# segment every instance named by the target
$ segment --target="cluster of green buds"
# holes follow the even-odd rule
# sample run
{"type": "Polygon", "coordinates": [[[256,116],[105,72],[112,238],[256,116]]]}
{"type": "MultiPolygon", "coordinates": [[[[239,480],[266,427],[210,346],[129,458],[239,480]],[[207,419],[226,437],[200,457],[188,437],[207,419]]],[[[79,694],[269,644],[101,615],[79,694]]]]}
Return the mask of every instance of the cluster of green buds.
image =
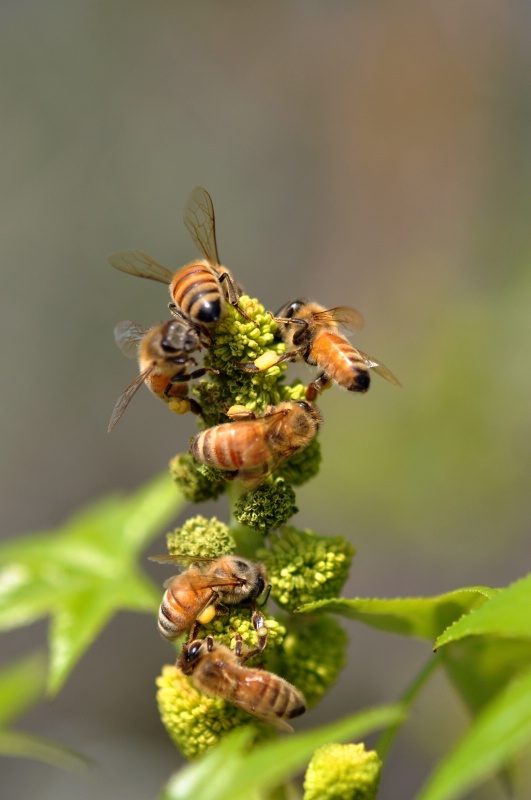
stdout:
{"type": "MultiPolygon", "coordinates": [[[[255,299],[241,293],[217,259],[213,209],[209,193],[198,187],[189,198],[184,221],[207,261],[185,267],[186,278],[174,275],[141,251],[125,251],[110,257],[111,265],[124,272],[170,284],[174,315],[180,320],[149,330],[128,321],[118,324],[114,337],[126,356],[137,345],[141,374],[118,400],[108,429],[113,429],[134,393],[143,382],[175,412],[195,411],[200,429],[188,452],[176,455],[170,463],[171,476],[185,498],[195,504],[229,495],[231,514],[228,524],[196,515],[167,536],[168,554],[189,564],[189,570],[201,570],[201,563],[233,556],[259,564],[260,575],[268,578],[267,590],[249,602],[205,605],[193,621],[189,631],[176,640],[177,664],[164,666],[157,681],[160,716],[171,738],[187,758],[195,758],[217,744],[230,729],[251,725],[256,740],[278,735],[278,728],[292,730],[285,721],[316,705],[335,682],[345,662],[347,636],[336,620],[326,615],[296,615],[302,605],[337,596],[346,580],[354,550],[342,536],[324,537],[310,530],[299,530],[288,523],[297,512],[295,489],[318,474],[321,458],[317,433],[322,417],[314,402],[331,381],[324,374],[308,388],[299,380],[287,384],[286,342],[285,319],[278,320],[255,299]],[[272,696],[284,692],[295,708],[289,716],[268,707],[267,687],[258,712],[252,703],[238,698],[238,670],[260,670],[262,680],[275,686],[272,696]],[[204,327],[193,313],[197,270],[209,281],[225,282],[224,302],[217,298],[220,313],[204,327]],[[233,694],[196,675],[194,658],[218,652],[233,666],[233,694]],[[263,440],[263,448],[246,469],[234,466],[234,439],[244,432],[248,442],[241,445],[247,455],[270,417],[282,422],[293,412],[292,427],[263,440]],[[189,373],[186,366],[198,363],[190,355],[205,346],[203,365],[189,373]],[[180,309],[180,297],[187,300],[189,316],[180,309]],[[226,436],[224,447],[216,441],[226,436]],[[279,610],[269,608],[272,599],[279,610]]],[[[365,753],[362,745],[332,745],[316,752],[306,775],[305,798],[374,798],[379,777],[377,754],[365,753]]],[[[350,323],[359,321],[358,313],[343,307],[327,312],[314,304],[314,314],[322,319],[350,323]]],[[[366,359],[364,382],[344,388],[364,392],[368,386],[368,367],[373,367],[390,380],[386,368],[366,359]]]]}
{"type": "MultiPolygon", "coordinates": [[[[295,612],[305,603],[337,596],[346,580],[354,550],[347,540],[339,536],[327,537],[286,524],[297,511],[295,489],[316,475],[320,466],[319,441],[317,437],[249,492],[239,481],[228,480],[225,472],[197,462],[190,453],[178,454],[170,463],[170,473],[183,494],[194,504],[215,498],[227,491],[231,506],[231,518],[228,526],[215,518],[194,517],[167,536],[169,553],[213,558],[234,553],[264,564],[270,580],[268,605],[260,608],[268,633],[266,648],[244,665],[252,669],[255,665],[286,680],[304,694],[308,709],[316,705],[337,679],[346,659],[347,636],[340,624],[329,615],[297,616],[295,612]],[[281,610],[269,611],[269,601],[273,600],[281,610]]],[[[198,422],[201,428],[227,423],[227,409],[240,405],[259,416],[266,408],[287,400],[304,401],[306,387],[300,381],[285,383],[286,363],[275,363],[285,350],[275,319],[259,302],[244,295],[239,298],[240,311],[229,304],[212,334],[213,341],[204,362],[212,370],[196,383],[192,391],[204,411],[198,422]],[[250,361],[274,365],[256,372],[243,371],[239,364],[250,361]]],[[[252,724],[258,739],[278,735],[274,727],[254,718],[222,697],[205,695],[178,667],[166,665],[157,682],[160,714],[170,736],[186,757],[194,758],[216,744],[229,729],[252,724]]],[[[247,650],[258,647],[258,633],[253,625],[251,608],[232,606],[229,614],[217,614],[195,634],[202,639],[209,636],[234,651],[238,639],[247,650]]]]}

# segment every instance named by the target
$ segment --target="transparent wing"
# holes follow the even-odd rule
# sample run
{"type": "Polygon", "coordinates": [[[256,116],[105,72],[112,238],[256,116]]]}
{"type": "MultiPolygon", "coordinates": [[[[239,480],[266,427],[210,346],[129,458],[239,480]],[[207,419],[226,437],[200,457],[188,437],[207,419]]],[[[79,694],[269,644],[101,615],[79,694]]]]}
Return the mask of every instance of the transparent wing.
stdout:
{"type": "Polygon", "coordinates": [[[136,358],[138,354],[138,350],[140,343],[149,329],[141,324],[128,320],[124,320],[117,324],[114,329],[114,336],[116,344],[124,355],[129,358],[136,358]]]}
{"type": "Polygon", "coordinates": [[[275,676],[271,677],[265,674],[261,671],[242,668],[242,674],[238,675],[240,683],[243,684],[243,693],[239,692],[242,699],[238,701],[234,700],[235,704],[259,719],[275,726],[278,728],[287,732],[293,732],[293,728],[286,720],[279,717],[271,707],[265,706],[261,707],[257,702],[263,695],[272,680],[280,680],[275,676]]]}
{"type": "Polygon", "coordinates": [[[195,244],[208,261],[215,265],[220,264],[217,248],[215,228],[215,219],[213,203],[209,193],[202,187],[196,187],[190,195],[185,205],[184,220],[185,225],[190,233],[195,244]]]}
{"type": "Polygon", "coordinates": [[[137,250],[128,250],[111,254],[108,258],[109,263],[118,270],[134,276],[141,277],[161,282],[168,285],[172,282],[173,274],[170,270],[160,264],[143,251],[137,250]]]}
{"type": "MultiPolygon", "coordinates": [[[[199,590],[207,588],[212,588],[228,586],[233,587],[241,585],[241,581],[235,578],[218,576],[211,574],[206,574],[199,573],[194,574],[193,581],[194,588],[199,590]]],[[[163,583],[164,588],[169,588],[179,576],[174,576],[163,583]]]]}
{"type": "Polygon", "coordinates": [[[382,377],[394,385],[401,386],[400,382],[392,372],[383,364],[362,351],[358,349],[359,354],[361,355],[366,365],[382,377]]]}
{"type": "Polygon", "coordinates": [[[169,564],[176,565],[184,569],[188,568],[193,564],[207,564],[217,560],[214,558],[180,554],[169,554],[156,554],[148,556],[148,559],[159,564],[169,564]]]}
{"type": "Polygon", "coordinates": [[[344,306],[340,306],[331,309],[312,313],[316,322],[326,325],[331,323],[338,323],[348,328],[359,330],[363,328],[364,324],[364,319],[360,312],[350,307],[344,306]]]}
{"type": "Polygon", "coordinates": [[[150,374],[153,368],[150,366],[135,378],[124,391],[116,403],[111,416],[108,428],[108,432],[111,432],[120,419],[131,400],[150,374]]]}

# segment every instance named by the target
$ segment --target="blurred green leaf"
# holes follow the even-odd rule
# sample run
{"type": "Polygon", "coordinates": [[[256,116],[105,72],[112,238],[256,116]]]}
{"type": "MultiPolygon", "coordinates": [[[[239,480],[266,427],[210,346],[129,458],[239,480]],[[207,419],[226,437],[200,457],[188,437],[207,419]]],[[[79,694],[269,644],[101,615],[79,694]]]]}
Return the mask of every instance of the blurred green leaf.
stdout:
{"type": "Polygon", "coordinates": [[[44,762],[63,769],[79,769],[87,766],[89,762],[81,755],[52,741],[30,734],[17,731],[0,729],[0,753],[5,756],[30,758],[44,762]]]}
{"type": "Polygon", "coordinates": [[[501,640],[497,638],[473,637],[448,647],[440,653],[441,663],[444,667],[450,680],[471,712],[474,716],[499,693],[506,685],[531,664],[531,641],[501,640]]]}
{"type": "Polygon", "coordinates": [[[438,637],[436,644],[438,648],[469,636],[484,635],[492,635],[511,638],[526,638],[531,639],[531,574],[504,589],[499,590],[495,597],[481,607],[474,610],[454,623],[438,637]]]}
{"type": "Polygon", "coordinates": [[[44,693],[46,681],[46,659],[41,653],[34,653],[0,669],[0,727],[3,727],[22,714],[25,710],[33,705],[44,693]]]}
{"type": "Polygon", "coordinates": [[[43,655],[37,653],[23,658],[2,668],[0,672],[0,754],[7,756],[17,756],[37,759],[64,768],[75,768],[87,763],[80,755],[57,744],[36,736],[7,728],[8,724],[34,704],[44,693],[46,682],[46,660],[43,655]]]}
{"type": "Polygon", "coordinates": [[[183,769],[170,780],[162,795],[160,800],[212,800],[213,795],[218,800],[252,800],[263,796],[263,792],[273,788],[304,767],[317,747],[323,744],[361,738],[376,729],[394,724],[404,716],[404,710],[400,705],[377,707],[345,718],[339,722],[311,731],[279,739],[256,747],[251,752],[246,748],[252,737],[252,731],[247,728],[238,730],[231,734],[199,761],[183,769]]]}
{"type": "Polygon", "coordinates": [[[489,703],[478,716],[474,724],[457,745],[453,751],[439,766],[432,775],[418,796],[416,800],[452,800],[462,796],[473,787],[490,777],[493,772],[501,769],[507,760],[531,743],[531,669],[517,678],[489,703]]]}
{"type": "Polygon", "coordinates": [[[334,599],[318,601],[304,605],[297,609],[297,613],[313,613],[318,612],[335,613],[384,631],[431,640],[435,639],[443,630],[472,609],[483,604],[488,599],[496,595],[499,590],[480,586],[460,589],[434,597],[380,599],[376,598],[334,599]]]}
{"type": "Polygon", "coordinates": [[[155,611],[160,601],[160,593],[143,574],[136,564],[140,552],[172,518],[185,501],[165,473],[131,495],[109,497],[77,513],[59,529],[25,537],[6,543],[0,547],[0,631],[28,624],[45,616],[51,616],[50,635],[51,657],[48,690],[55,693],[59,690],[75,664],[112,616],[120,610],[155,611]]]}

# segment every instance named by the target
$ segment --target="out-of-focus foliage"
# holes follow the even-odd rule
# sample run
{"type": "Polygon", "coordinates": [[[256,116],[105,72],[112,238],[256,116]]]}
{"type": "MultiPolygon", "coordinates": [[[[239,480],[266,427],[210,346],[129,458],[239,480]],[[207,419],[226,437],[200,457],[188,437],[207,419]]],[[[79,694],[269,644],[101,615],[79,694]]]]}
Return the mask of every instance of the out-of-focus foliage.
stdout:
{"type": "MultiPolygon", "coordinates": [[[[420,339],[405,346],[399,368],[393,364],[404,386],[398,394],[380,381],[372,401],[378,405],[364,411],[364,424],[356,427],[352,450],[341,446],[345,435],[343,415],[336,412],[341,400],[327,392],[322,405],[326,420],[325,457],[332,451],[337,467],[332,471],[324,471],[321,478],[332,505],[337,504],[338,511],[351,508],[349,499],[355,490],[354,520],[357,530],[378,529],[399,532],[403,539],[429,540],[429,547],[445,551],[458,545],[464,558],[480,536],[486,549],[496,551],[525,520],[528,507],[528,476],[531,459],[531,418],[528,411],[531,385],[525,344],[531,340],[531,324],[528,306],[519,299],[531,295],[529,260],[527,254],[516,274],[512,274],[503,288],[477,293],[442,294],[437,308],[423,323],[420,339]]],[[[310,492],[306,501],[311,507],[315,502],[310,492]]],[[[352,397],[352,416],[358,412],[352,397]]]]}
{"type": "Polygon", "coordinates": [[[150,540],[160,534],[160,529],[176,512],[183,500],[165,474],[150,483],[140,491],[130,496],[111,496],[83,510],[69,520],[58,530],[31,535],[3,544],[0,548],[0,629],[6,630],[25,625],[45,616],[51,616],[49,639],[50,655],[48,691],[54,694],[59,690],[78,660],[115,613],[123,609],[154,612],[160,600],[160,593],[139,569],[136,562],[138,555],[150,540]]]}
{"type": "MultiPolygon", "coordinates": [[[[432,658],[438,659],[471,712],[474,719],[468,732],[450,755],[443,760],[418,800],[450,800],[461,796],[463,791],[488,778],[497,769],[502,770],[508,761],[521,753],[523,748],[531,744],[531,674],[528,667],[531,662],[531,580],[529,576],[504,589],[489,589],[485,587],[472,587],[431,598],[362,599],[322,601],[305,606],[301,611],[337,613],[389,632],[431,639],[442,651],[432,658]]],[[[410,699],[414,698],[424,682],[427,672],[416,683],[410,699]]]]}
{"type": "Polygon", "coordinates": [[[170,780],[159,800],[212,800],[213,786],[215,782],[216,800],[257,800],[264,797],[264,792],[275,787],[304,767],[314,750],[323,744],[360,738],[379,728],[394,724],[403,714],[403,710],[399,705],[373,708],[346,718],[331,725],[308,732],[295,734],[289,738],[257,746],[250,752],[245,748],[253,733],[247,729],[240,729],[229,736],[217,747],[196,763],[184,769],[170,780]]]}
{"type": "Polygon", "coordinates": [[[9,724],[43,697],[46,684],[46,662],[41,654],[34,654],[12,663],[0,670],[0,754],[4,756],[14,756],[34,759],[67,769],[78,768],[86,763],[82,757],[63,746],[33,734],[14,729],[9,724]]]}

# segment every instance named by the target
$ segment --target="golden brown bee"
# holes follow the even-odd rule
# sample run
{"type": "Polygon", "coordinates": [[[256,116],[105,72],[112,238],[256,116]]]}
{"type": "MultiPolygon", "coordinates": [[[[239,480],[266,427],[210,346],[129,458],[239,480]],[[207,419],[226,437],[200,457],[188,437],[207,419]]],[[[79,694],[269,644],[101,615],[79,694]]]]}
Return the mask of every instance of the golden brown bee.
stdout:
{"type": "Polygon", "coordinates": [[[263,721],[272,724],[285,731],[293,730],[286,720],[302,715],[306,710],[305,699],[301,692],[294,686],[275,674],[264,670],[242,666],[242,662],[248,658],[248,653],[245,657],[214,641],[210,635],[206,639],[193,641],[183,647],[183,651],[177,661],[177,665],[185,675],[191,676],[196,688],[205,693],[226,700],[263,721]]]}
{"type": "Polygon", "coordinates": [[[208,192],[203,187],[196,187],[188,199],[185,209],[184,222],[204,259],[193,261],[174,273],[160,264],[142,251],[133,250],[114,253],[108,259],[111,265],[117,269],[126,273],[168,284],[171,297],[170,309],[179,316],[179,311],[194,322],[208,329],[216,324],[220,317],[226,300],[237,308],[238,304],[239,291],[228,269],[220,264],[216,242],[214,210],[212,200],[208,192]]]}
{"type": "Polygon", "coordinates": [[[210,370],[206,368],[199,368],[188,374],[187,367],[198,364],[191,354],[202,347],[200,336],[191,322],[175,319],[149,329],[137,323],[128,320],[118,323],[114,330],[115,340],[118,346],[127,357],[138,357],[140,373],[124,391],[115,405],[108,427],[109,432],[115,427],[131,400],[142,384],[146,385],[155,395],[167,403],[172,411],[181,414],[189,410],[196,414],[201,414],[201,408],[195,400],[187,397],[188,389],[187,383],[190,379],[200,377],[210,370]]]}
{"type": "Polygon", "coordinates": [[[323,372],[307,389],[307,399],[315,401],[316,395],[333,381],[349,391],[366,392],[370,384],[370,373],[371,369],[393,384],[400,385],[399,381],[387,367],[367,354],[355,348],[338,329],[338,324],[357,329],[363,327],[363,318],[356,310],[348,307],[338,307],[327,310],[321,305],[300,300],[296,300],[282,307],[275,317],[285,338],[288,347],[294,348],[282,355],[281,360],[290,360],[301,359],[310,365],[319,367],[323,372]]]}
{"type": "Polygon", "coordinates": [[[295,453],[308,445],[318,432],[322,419],[320,412],[316,407],[306,402],[285,401],[273,406],[266,407],[262,415],[258,417],[243,407],[236,406],[229,410],[228,415],[233,421],[212,427],[195,436],[191,444],[191,451],[195,459],[206,465],[231,472],[243,482],[248,490],[256,487],[272,472],[295,453]]]}
{"type": "Polygon", "coordinates": [[[253,608],[253,624],[258,635],[257,653],[264,648],[267,640],[267,630],[263,616],[255,608],[255,601],[264,591],[268,583],[267,571],[263,565],[234,555],[226,555],[216,558],[163,554],[149,557],[159,563],[172,563],[188,569],[164,583],[167,587],[159,610],[158,621],[159,630],[163,637],[171,641],[177,638],[192,627],[190,638],[194,638],[198,624],[206,624],[214,618],[218,610],[226,605],[235,605],[250,603],[253,608]]]}

